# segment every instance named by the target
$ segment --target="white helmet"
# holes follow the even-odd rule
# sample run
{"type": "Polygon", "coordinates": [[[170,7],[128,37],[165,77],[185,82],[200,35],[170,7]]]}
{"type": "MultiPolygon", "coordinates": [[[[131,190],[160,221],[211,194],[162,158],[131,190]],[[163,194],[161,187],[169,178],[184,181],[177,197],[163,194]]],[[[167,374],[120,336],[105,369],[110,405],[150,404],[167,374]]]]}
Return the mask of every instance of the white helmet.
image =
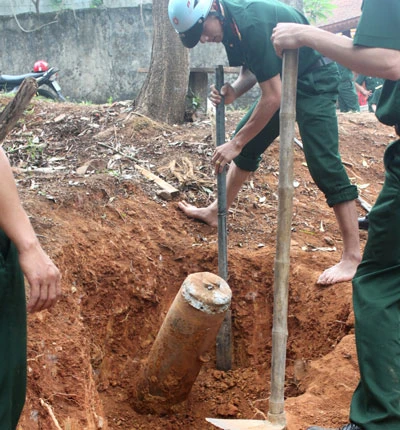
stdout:
{"type": "Polygon", "coordinates": [[[192,48],[199,42],[203,29],[203,24],[209,13],[214,0],[170,0],[168,6],[168,14],[171,22],[176,31],[179,35],[184,46],[188,48],[192,48]]]}

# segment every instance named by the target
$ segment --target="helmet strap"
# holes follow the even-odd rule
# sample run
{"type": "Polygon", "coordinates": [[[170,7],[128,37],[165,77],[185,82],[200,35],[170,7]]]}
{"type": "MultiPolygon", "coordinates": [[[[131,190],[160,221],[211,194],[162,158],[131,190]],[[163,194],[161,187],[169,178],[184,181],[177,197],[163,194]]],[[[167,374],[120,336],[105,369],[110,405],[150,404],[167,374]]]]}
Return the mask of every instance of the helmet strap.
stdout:
{"type": "Polygon", "coordinates": [[[223,12],[222,6],[219,1],[220,0],[215,0],[216,8],[218,10],[211,10],[208,15],[209,16],[214,16],[218,18],[221,23],[223,23],[225,19],[223,12]]]}

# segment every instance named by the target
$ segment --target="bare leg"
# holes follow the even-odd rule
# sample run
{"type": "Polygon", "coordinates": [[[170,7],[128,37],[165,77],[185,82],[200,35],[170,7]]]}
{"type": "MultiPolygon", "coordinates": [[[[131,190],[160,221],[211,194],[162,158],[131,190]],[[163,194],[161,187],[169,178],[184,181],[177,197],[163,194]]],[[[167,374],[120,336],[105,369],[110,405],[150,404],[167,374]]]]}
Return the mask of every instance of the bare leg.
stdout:
{"type": "Polygon", "coordinates": [[[361,260],[361,256],[359,238],[358,220],[355,201],[349,201],[334,206],[334,210],[341,232],[343,240],[343,252],[341,260],[339,263],[324,271],[320,276],[317,283],[323,285],[327,285],[352,280],[355,274],[357,268],[361,260]]]}
{"type": "MultiPolygon", "coordinates": [[[[182,201],[178,203],[178,206],[188,217],[200,220],[208,224],[213,227],[217,227],[218,223],[218,204],[216,200],[208,206],[203,208],[199,208],[182,201]]],[[[228,210],[241,189],[242,186],[249,176],[250,172],[241,169],[232,162],[229,168],[226,179],[227,201],[227,210],[228,210]]]]}

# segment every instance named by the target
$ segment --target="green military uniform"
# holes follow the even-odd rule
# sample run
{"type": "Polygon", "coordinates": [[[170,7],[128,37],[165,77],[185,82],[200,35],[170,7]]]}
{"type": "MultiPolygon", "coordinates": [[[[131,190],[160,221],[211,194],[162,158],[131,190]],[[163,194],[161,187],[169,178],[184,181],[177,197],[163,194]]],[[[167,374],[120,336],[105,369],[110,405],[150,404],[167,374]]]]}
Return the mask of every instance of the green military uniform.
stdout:
{"type": "Polygon", "coordinates": [[[341,112],[359,112],[360,108],[357,93],[354,82],[354,76],[352,71],[338,63],[337,64],[341,78],[338,87],[338,102],[339,108],[341,112]]]}
{"type": "Polygon", "coordinates": [[[384,81],[383,79],[374,77],[370,77],[362,74],[359,74],[356,80],[356,81],[359,85],[363,85],[365,82],[365,87],[368,91],[372,91],[368,98],[368,104],[369,110],[370,112],[374,112],[373,107],[372,109],[372,104],[376,104],[376,96],[374,99],[374,96],[376,89],[382,85],[384,81]]]}
{"type": "MultiPolygon", "coordinates": [[[[396,140],[387,147],[384,158],[385,180],[382,190],[369,216],[368,238],[362,261],[353,280],[353,296],[357,349],[360,371],[360,382],[353,396],[350,414],[350,420],[365,430],[400,430],[400,242],[400,140],[396,140]]],[[[364,0],[362,14],[354,41],[356,45],[400,50],[399,26],[400,22],[400,2],[396,0],[386,0],[383,8],[381,0],[364,0]]],[[[385,81],[376,113],[380,121],[388,125],[400,124],[400,82],[385,81]]]]}
{"type": "Polygon", "coordinates": [[[383,82],[382,84],[376,87],[375,90],[371,96],[370,100],[371,108],[373,105],[377,106],[380,98],[381,92],[382,94],[383,82]]]}
{"type": "Polygon", "coordinates": [[[0,364],[0,430],[15,430],[25,401],[26,383],[26,344],[27,340],[26,327],[26,307],[24,281],[23,275],[18,262],[18,255],[15,247],[0,229],[0,364]]]}
{"type": "MultiPolygon", "coordinates": [[[[308,167],[315,182],[325,195],[329,206],[334,205],[357,198],[357,188],[351,184],[341,161],[338,151],[338,128],[336,114],[336,106],[339,75],[336,63],[324,60],[319,53],[309,48],[300,48],[299,53],[299,75],[297,89],[297,99],[296,114],[308,167]]],[[[244,66],[252,72],[260,83],[268,80],[282,73],[282,59],[277,56],[270,38],[274,27],[280,22],[291,22],[308,24],[307,19],[295,9],[277,0],[221,0],[225,14],[223,43],[231,66],[244,66]]],[[[277,112],[263,130],[244,147],[241,153],[234,161],[237,166],[246,171],[255,171],[261,159],[261,155],[279,134],[279,112],[277,112]]],[[[255,103],[236,128],[236,134],[250,117],[257,103],[255,103]]]]}

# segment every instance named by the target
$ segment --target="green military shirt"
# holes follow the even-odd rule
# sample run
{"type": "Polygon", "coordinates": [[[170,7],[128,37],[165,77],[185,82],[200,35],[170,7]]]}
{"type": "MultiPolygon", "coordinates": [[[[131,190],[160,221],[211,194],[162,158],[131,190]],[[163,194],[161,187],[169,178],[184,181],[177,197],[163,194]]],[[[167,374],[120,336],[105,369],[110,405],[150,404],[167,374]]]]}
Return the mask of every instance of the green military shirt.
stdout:
{"type": "MultiPolygon", "coordinates": [[[[383,8],[381,0],[364,0],[362,5],[363,13],[359,22],[354,40],[354,44],[364,46],[377,47],[400,50],[399,21],[400,23],[400,4],[399,0],[385,0],[383,8]]],[[[387,80],[384,84],[376,112],[378,119],[382,122],[388,125],[400,124],[400,81],[391,81],[387,80]]]]}
{"type": "MultiPolygon", "coordinates": [[[[225,14],[223,43],[227,53],[229,64],[233,66],[246,66],[256,77],[258,82],[267,81],[282,72],[282,59],[277,55],[270,39],[274,28],[279,22],[288,22],[308,24],[307,19],[295,9],[277,0],[221,0],[225,14]]],[[[299,50],[299,76],[308,71],[321,58],[320,54],[310,48],[304,47],[299,50]]]]}

